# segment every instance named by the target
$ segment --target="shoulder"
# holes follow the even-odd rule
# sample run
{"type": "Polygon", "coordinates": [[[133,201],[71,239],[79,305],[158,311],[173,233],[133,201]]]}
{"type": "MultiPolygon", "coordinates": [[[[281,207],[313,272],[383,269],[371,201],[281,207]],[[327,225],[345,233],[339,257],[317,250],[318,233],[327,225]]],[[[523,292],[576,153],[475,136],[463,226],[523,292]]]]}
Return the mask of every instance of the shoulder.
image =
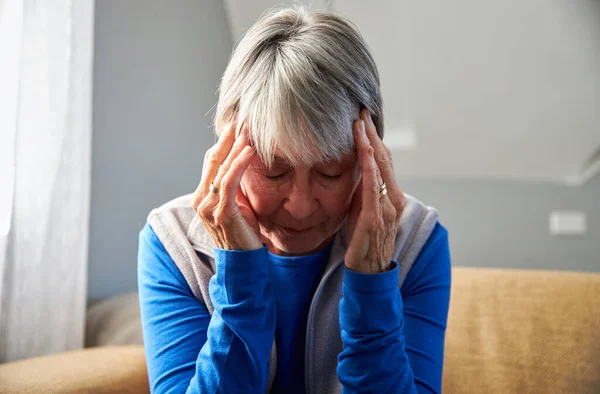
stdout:
{"type": "Polygon", "coordinates": [[[451,274],[451,263],[448,234],[447,230],[440,222],[436,222],[433,230],[425,243],[421,249],[404,282],[402,287],[403,293],[408,294],[427,287],[450,288],[451,274]]]}
{"type": "Polygon", "coordinates": [[[434,256],[439,255],[442,249],[449,249],[449,245],[448,230],[438,221],[435,225],[427,241],[422,248],[417,258],[417,261],[422,260],[431,260],[434,256]]]}
{"type": "Polygon", "coordinates": [[[164,256],[178,272],[177,276],[187,283],[196,299],[203,301],[211,311],[208,295],[208,284],[215,271],[214,260],[214,243],[200,219],[191,205],[192,194],[188,194],[176,198],[151,211],[147,220],[147,227],[151,227],[154,236],[147,234],[148,230],[142,230],[140,237],[146,237],[150,236],[149,240],[155,240],[154,245],[160,245],[156,251],[164,256]]]}
{"type": "Polygon", "coordinates": [[[191,204],[192,193],[175,198],[152,210],[149,214],[147,220],[154,230],[157,236],[170,254],[173,251],[179,251],[190,248],[212,257],[214,244],[212,240],[191,204]]]}
{"type": "Polygon", "coordinates": [[[160,282],[161,283],[189,289],[186,281],[182,274],[149,223],[146,223],[139,234],[138,257],[138,287],[142,288],[147,285],[154,285],[160,282]]]}
{"type": "Polygon", "coordinates": [[[147,219],[149,223],[152,220],[164,220],[164,218],[179,218],[183,224],[191,221],[195,213],[191,205],[192,194],[187,194],[175,198],[152,210],[149,214],[147,219]]]}

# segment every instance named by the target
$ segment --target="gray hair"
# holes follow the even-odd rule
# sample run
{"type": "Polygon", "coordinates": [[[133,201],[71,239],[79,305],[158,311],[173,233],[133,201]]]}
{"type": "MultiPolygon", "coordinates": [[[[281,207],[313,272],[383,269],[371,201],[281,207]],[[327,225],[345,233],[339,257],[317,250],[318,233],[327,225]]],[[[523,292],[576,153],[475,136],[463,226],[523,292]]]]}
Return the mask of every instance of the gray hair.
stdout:
{"type": "Polygon", "coordinates": [[[270,166],[273,161],[275,149],[279,149],[291,165],[310,165],[333,159],[338,161],[340,156],[355,149],[352,126],[362,106],[370,111],[379,134],[383,138],[383,124],[382,101],[378,70],[365,42],[355,25],[345,18],[328,11],[309,11],[300,5],[292,8],[274,9],[264,14],[245,34],[235,47],[219,87],[219,99],[214,121],[215,130],[218,136],[225,124],[237,117],[239,131],[243,124],[248,124],[251,141],[261,159],[270,166]]]}

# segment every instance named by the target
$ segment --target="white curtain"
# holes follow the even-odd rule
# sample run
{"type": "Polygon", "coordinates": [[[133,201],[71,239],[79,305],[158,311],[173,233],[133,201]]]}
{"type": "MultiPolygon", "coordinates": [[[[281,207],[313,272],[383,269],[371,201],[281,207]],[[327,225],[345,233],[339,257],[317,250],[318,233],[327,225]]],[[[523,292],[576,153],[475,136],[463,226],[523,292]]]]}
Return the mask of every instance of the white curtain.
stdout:
{"type": "Polygon", "coordinates": [[[0,363],[83,347],[86,300],[91,162],[91,121],[94,0],[0,0],[0,157],[0,310],[0,363]]]}

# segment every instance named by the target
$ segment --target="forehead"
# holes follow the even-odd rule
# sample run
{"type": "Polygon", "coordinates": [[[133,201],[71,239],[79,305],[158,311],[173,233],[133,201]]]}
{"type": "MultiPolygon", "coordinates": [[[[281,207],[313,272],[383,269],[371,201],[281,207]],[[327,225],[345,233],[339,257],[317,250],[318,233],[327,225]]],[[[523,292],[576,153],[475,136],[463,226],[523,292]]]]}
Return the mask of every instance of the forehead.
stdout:
{"type": "MultiPolygon", "coordinates": [[[[323,158],[320,160],[305,164],[305,166],[310,167],[337,164],[350,166],[355,164],[358,160],[357,153],[353,151],[341,155],[339,158],[323,158]]],[[[280,151],[276,151],[273,161],[273,167],[278,166],[291,166],[290,162],[280,151]]]]}

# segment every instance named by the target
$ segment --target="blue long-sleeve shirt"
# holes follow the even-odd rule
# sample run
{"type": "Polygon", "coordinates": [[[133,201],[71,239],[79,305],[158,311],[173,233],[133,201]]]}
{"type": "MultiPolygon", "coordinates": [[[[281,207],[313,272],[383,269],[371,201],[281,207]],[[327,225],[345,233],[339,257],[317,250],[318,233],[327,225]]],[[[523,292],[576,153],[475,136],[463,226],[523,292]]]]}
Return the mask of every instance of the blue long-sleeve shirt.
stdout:
{"type": "Polygon", "coordinates": [[[311,300],[321,273],[328,258],[332,243],[317,253],[306,256],[280,256],[268,253],[268,263],[269,278],[274,291],[276,308],[276,327],[275,336],[277,347],[277,372],[272,389],[273,393],[303,394],[305,388],[304,373],[304,359],[307,318],[311,300]]]}
{"type": "MultiPolygon", "coordinates": [[[[306,315],[314,287],[329,253],[328,248],[314,255],[288,259],[270,255],[265,248],[254,251],[229,251],[215,249],[216,274],[211,280],[209,289],[214,308],[212,317],[203,304],[196,300],[189,286],[150,226],[146,225],[141,232],[138,260],[138,279],[144,338],[151,389],[156,393],[213,393],[263,393],[266,387],[268,375],[268,360],[274,338],[277,337],[278,357],[277,373],[272,392],[302,392],[304,379],[303,357],[306,315]]],[[[437,393],[441,391],[444,335],[448,309],[450,282],[450,260],[446,230],[438,223],[398,292],[398,265],[390,271],[370,276],[345,269],[340,308],[340,325],[344,350],[339,356],[337,374],[345,392],[437,393]]]]}

